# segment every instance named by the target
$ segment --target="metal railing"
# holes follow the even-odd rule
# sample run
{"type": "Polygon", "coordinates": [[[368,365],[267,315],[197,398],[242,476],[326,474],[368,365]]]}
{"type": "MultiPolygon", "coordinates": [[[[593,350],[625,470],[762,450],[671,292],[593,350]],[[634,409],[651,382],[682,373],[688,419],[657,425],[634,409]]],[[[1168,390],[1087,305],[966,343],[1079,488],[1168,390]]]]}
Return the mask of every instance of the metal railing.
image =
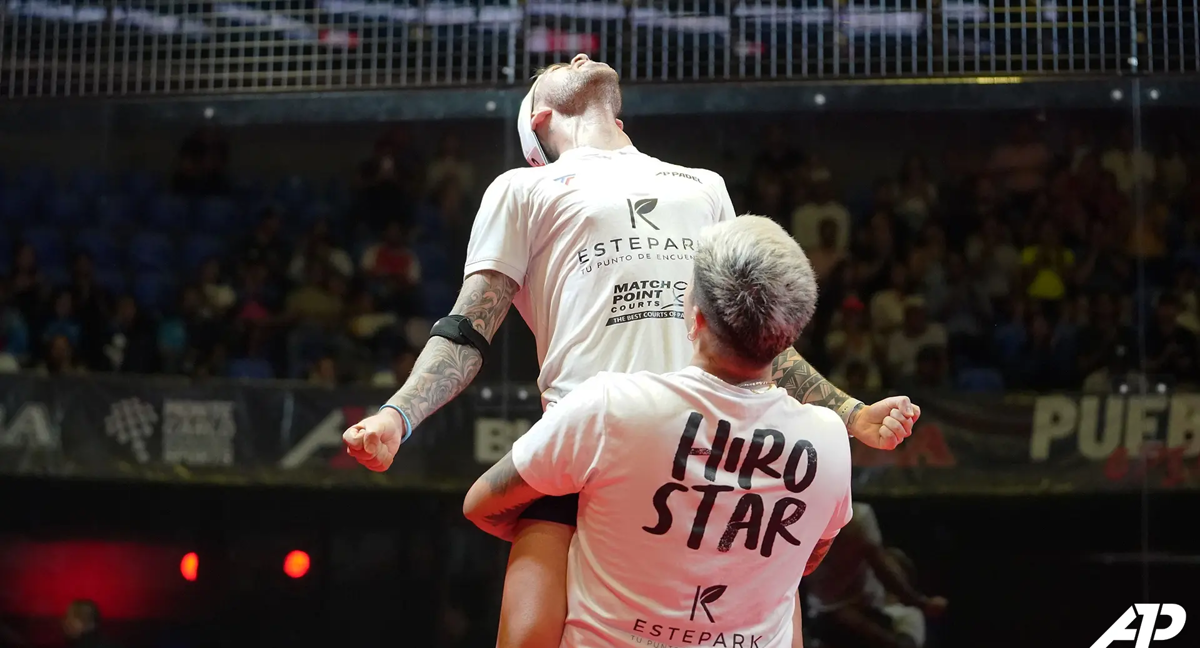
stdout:
{"type": "Polygon", "coordinates": [[[739,0],[593,1],[549,0],[475,0],[471,2],[385,2],[377,0],[272,0],[261,2],[191,2],[140,0],[0,0],[0,96],[13,98],[245,92],[446,86],[492,86],[523,82],[540,67],[582,51],[614,65],[628,82],[800,79],[875,79],[980,76],[1148,73],[1200,72],[1200,0],[1098,2],[1093,0],[849,0],[739,0]]]}

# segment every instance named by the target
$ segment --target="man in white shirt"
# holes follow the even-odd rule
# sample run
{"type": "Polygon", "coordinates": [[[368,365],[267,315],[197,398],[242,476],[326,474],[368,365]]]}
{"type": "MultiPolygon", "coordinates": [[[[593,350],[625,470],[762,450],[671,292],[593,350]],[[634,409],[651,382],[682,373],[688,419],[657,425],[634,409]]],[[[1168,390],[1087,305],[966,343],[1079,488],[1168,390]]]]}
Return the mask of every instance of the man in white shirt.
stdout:
{"type": "Polygon", "coordinates": [[[623,648],[635,642],[676,646],[741,646],[745,648],[791,648],[798,583],[818,562],[851,514],[851,459],[843,422],[829,409],[801,404],[773,384],[771,361],[794,341],[815,310],[817,287],[813,271],[797,243],[778,225],[764,217],[745,216],[710,227],[695,244],[695,270],[684,301],[684,317],[694,354],[691,365],[676,373],[599,374],[576,387],[515,443],[512,451],[474,484],[463,505],[466,516],[487,532],[511,540],[522,508],[540,497],[581,493],[577,529],[568,554],[568,619],[560,643],[564,648],[623,648]]]}
{"type": "MultiPolygon", "coordinates": [[[[704,227],[736,218],[724,181],[714,172],[677,166],[643,154],[633,147],[618,118],[621,100],[617,74],[609,67],[580,54],[567,65],[554,66],[539,75],[519,111],[518,129],[527,159],[534,168],[514,169],[499,176],[486,191],[471,234],[462,289],[451,315],[438,321],[408,380],[383,409],[344,432],[348,452],[370,470],[386,471],[403,441],[420,422],[459,394],[479,372],[487,346],[513,304],[535,334],[541,370],[539,388],[547,408],[584,381],[603,371],[664,373],[684,367],[692,354],[684,324],[683,295],[691,280],[696,241],[704,227]]],[[[564,618],[566,551],[573,531],[569,526],[530,523],[514,542],[505,589],[500,634],[509,634],[514,645],[533,646],[521,629],[504,622],[518,609],[564,618]],[[560,565],[556,583],[545,575],[555,561],[560,565]]],[[[772,379],[797,400],[830,408],[840,415],[851,435],[876,448],[892,449],[909,434],[920,410],[905,397],[893,397],[867,406],[835,388],[790,347],[774,361],[772,379]]],[[[566,509],[536,514],[535,519],[570,524],[575,513],[566,509]]]]}

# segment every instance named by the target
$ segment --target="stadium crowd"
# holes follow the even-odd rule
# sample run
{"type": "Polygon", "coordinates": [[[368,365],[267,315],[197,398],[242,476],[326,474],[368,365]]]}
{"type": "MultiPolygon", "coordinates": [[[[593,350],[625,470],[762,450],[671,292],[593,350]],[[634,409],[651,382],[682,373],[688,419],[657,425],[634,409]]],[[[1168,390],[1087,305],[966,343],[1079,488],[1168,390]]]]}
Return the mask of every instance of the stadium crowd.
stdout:
{"type": "MultiPolygon", "coordinates": [[[[1200,354],[1196,264],[1200,259],[1200,184],[1189,173],[1189,160],[1177,137],[1152,151],[1135,151],[1131,133],[1122,130],[1111,142],[1076,129],[1061,142],[1049,143],[1032,124],[1022,124],[983,157],[950,150],[935,166],[914,155],[865,195],[844,189],[864,180],[787,146],[785,134],[775,130],[740,178],[726,172],[739,210],[765,214],[783,223],[804,246],[821,280],[820,313],[797,348],[850,392],[877,389],[1108,389],[1132,378],[1194,382],[1200,354]]],[[[453,305],[464,244],[482,183],[452,137],[427,161],[412,153],[399,130],[382,136],[350,186],[317,187],[293,177],[270,189],[240,182],[228,172],[229,145],[216,129],[205,128],[186,138],[170,179],[137,172],[117,179],[82,171],[61,182],[45,169],[14,169],[0,191],[0,268],[0,370],[68,374],[84,371],[298,379],[329,385],[353,382],[392,386],[406,375],[433,319],[453,305]]]]}

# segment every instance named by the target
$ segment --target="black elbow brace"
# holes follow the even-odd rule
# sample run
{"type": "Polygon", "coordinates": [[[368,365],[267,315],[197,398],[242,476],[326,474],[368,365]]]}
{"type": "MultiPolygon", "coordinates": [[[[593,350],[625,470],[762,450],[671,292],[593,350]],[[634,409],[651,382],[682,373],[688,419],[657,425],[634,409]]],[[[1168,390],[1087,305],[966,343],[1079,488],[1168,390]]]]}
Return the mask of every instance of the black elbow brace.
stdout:
{"type": "Polygon", "coordinates": [[[485,337],[475,330],[468,318],[462,315],[450,315],[437,320],[430,331],[430,337],[441,337],[459,345],[471,346],[481,354],[481,362],[485,361],[490,344],[485,337]]]}

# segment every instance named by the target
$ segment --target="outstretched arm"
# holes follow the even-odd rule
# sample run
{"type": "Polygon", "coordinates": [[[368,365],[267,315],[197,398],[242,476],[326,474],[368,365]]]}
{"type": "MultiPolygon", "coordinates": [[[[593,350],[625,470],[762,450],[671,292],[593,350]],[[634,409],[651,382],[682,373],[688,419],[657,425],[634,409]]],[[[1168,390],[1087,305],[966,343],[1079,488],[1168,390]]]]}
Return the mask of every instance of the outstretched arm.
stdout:
{"type": "MultiPolygon", "coordinates": [[[[473,347],[457,344],[440,337],[430,337],[404,384],[387,403],[405,411],[414,427],[461,393],[473,380],[482,366],[483,358],[473,347]]],[[[451,314],[460,314],[470,319],[474,328],[490,342],[504,319],[519,288],[517,282],[505,275],[495,271],[482,271],[467,276],[451,314]]]]}
{"type": "Polygon", "coordinates": [[[849,434],[870,447],[886,450],[892,450],[911,434],[913,426],[920,416],[920,409],[904,396],[891,396],[868,406],[837,388],[792,348],[788,348],[773,361],[773,378],[777,385],[801,402],[825,407],[836,411],[846,424],[849,434]]]}
{"type": "Polygon", "coordinates": [[[837,412],[850,429],[859,412],[865,407],[863,403],[843,392],[823,376],[793,348],[788,348],[772,362],[773,378],[776,384],[802,403],[817,405],[831,409],[837,412]]]}
{"type": "Polygon", "coordinates": [[[511,451],[476,481],[469,491],[464,502],[464,515],[482,530],[504,540],[513,541],[518,520],[522,511],[536,500],[544,495],[533,488],[519,475],[511,451]]]}

